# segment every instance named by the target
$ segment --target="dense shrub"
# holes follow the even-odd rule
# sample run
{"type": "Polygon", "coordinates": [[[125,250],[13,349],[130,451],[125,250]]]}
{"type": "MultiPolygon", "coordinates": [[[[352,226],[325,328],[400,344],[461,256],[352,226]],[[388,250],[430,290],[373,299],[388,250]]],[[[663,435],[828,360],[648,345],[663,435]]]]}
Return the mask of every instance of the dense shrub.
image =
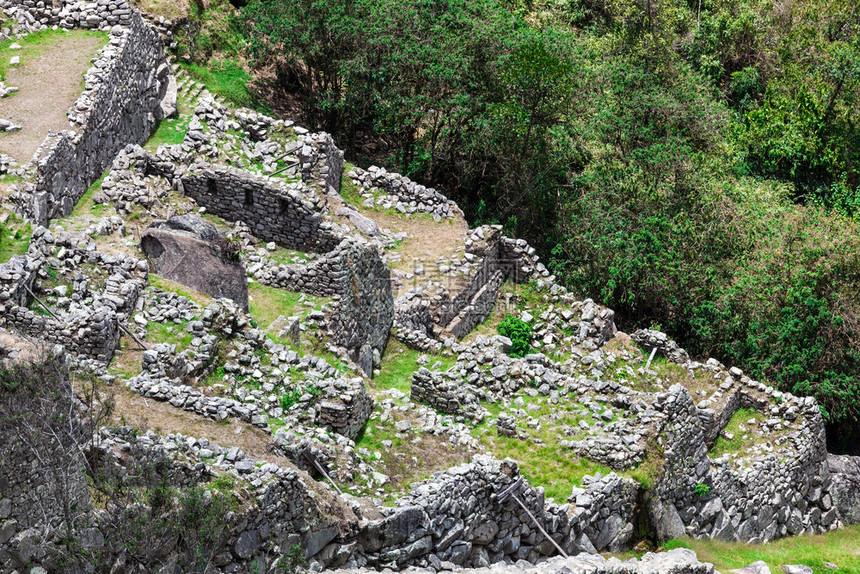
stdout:
{"type": "Polygon", "coordinates": [[[523,357],[529,352],[531,344],[532,324],[512,315],[506,315],[498,326],[498,330],[499,334],[510,339],[512,343],[509,353],[511,357],[523,357]]]}

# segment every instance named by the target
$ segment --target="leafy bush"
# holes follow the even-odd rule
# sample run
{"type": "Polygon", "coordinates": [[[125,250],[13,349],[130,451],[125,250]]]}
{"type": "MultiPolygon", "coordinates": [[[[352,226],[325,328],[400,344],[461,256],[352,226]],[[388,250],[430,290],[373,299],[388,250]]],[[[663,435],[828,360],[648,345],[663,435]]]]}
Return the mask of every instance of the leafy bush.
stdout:
{"type": "Polygon", "coordinates": [[[698,483],[693,487],[693,492],[696,496],[701,497],[705,497],[710,493],[711,489],[709,485],[702,483],[698,483]]]}
{"type": "Polygon", "coordinates": [[[499,334],[510,339],[512,343],[509,355],[513,357],[523,357],[529,352],[531,344],[532,324],[512,315],[506,315],[498,326],[498,330],[499,334]]]}
{"type": "Polygon", "coordinates": [[[299,401],[302,395],[302,393],[299,388],[295,388],[280,396],[280,405],[283,410],[287,411],[299,401]]]}

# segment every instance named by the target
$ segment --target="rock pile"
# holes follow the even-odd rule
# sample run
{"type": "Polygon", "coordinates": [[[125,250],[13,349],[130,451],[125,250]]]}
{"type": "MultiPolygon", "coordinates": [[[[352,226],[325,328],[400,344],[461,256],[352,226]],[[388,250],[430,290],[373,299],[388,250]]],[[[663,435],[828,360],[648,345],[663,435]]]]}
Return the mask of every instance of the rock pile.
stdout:
{"type": "Polygon", "coordinates": [[[366,170],[354,168],[346,174],[351,180],[365,192],[364,206],[371,208],[394,209],[403,214],[422,213],[432,214],[437,221],[443,218],[453,217],[460,210],[456,204],[434,189],[425,187],[400,174],[388,172],[383,168],[372,166],[366,170]]]}

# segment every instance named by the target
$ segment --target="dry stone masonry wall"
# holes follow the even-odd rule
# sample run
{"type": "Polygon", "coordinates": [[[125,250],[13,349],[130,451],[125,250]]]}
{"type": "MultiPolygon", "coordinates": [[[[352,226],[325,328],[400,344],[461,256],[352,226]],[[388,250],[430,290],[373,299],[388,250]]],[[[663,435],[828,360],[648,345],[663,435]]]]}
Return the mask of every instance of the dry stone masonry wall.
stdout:
{"type": "Polygon", "coordinates": [[[64,233],[55,238],[51,232],[38,226],[33,233],[27,255],[14,257],[8,262],[0,266],[0,309],[5,327],[66,347],[69,351],[105,361],[112,357],[120,335],[120,325],[135,307],[141,291],[148,281],[147,264],[131,257],[111,256],[85,246],[73,245],[68,234],[64,233]],[[66,297],[67,286],[61,287],[60,292],[51,294],[56,304],[51,306],[52,312],[48,313],[34,297],[40,275],[47,278],[47,268],[53,273],[71,277],[71,297],[66,297]],[[104,289],[92,290],[89,279],[78,272],[81,265],[89,265],[99,269],[104,279],[104,289]]]}
{"type": "MultiPolygon", "coordinates": [[[[111,8],[111,4],[99,4],[107,11],[91,13],[66,9],[45,9],[43,3],[23,2],[19,0],[4,0],[8,6],[17,7],[17,14],[34,13],[38,16],[50,10],[46,24],[81,25],[81,17],[87,27],[104,27],[117,22],[110,30],[110,40],[86,76],[85,90],[68,114],[75,130],[49,135],[37,151],[32,161],[33,179],[15,197],[18,208],[27,218],[43,226],[54,217],[68,215],[88,187],[111,163],[118,152],[129,143],[142,143],[148,139],[157,120],[175,111],[175,92],[171,92],[172,73],[166,61],[160,37],[136,12],[129,13],[129,6],[111,8]]],[[[73,3],[77,7],[86,3],[73,3]]]]}
{"type": "Polygon", "coordinates": [[[290,184],[277,183],[250,173],[223,166],[199,164],[193,166],[179,179],[181,191],[211,212],[231,221],[240,220],[247,224],[255,235],[265,241],[273,241],[288,248],[308,252],[323,253],[333,250],[343,239],[319,213],[319,199],[314,195],[300,191],[305,188],[302,183],[290,184]]]}

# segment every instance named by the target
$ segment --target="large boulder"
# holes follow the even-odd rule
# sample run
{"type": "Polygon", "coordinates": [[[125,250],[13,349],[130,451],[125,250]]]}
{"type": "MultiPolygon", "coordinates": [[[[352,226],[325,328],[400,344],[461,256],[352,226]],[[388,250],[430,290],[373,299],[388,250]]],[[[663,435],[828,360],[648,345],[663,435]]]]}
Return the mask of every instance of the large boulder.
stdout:
{"type": "Polygon", "coordinates": [[[831,503],[835,506],[842,521],[846,525],[860,523],[860,457],[854,456],[834,455],[828,453],[827,460],[833,480],[830,492],[830,499],[824,499],[825,507],[829,507],[831,503]]]}
{"type": "Polygon", "coordinates": [[[141,235],[141,247],[148,258],[154,273],[216,298],[228,298],[244,310],[248,311],[248,294],[246,272],[238,252],[228,240],[212,225],[195,215],[183,215],[152,223],[141,235]]]}

